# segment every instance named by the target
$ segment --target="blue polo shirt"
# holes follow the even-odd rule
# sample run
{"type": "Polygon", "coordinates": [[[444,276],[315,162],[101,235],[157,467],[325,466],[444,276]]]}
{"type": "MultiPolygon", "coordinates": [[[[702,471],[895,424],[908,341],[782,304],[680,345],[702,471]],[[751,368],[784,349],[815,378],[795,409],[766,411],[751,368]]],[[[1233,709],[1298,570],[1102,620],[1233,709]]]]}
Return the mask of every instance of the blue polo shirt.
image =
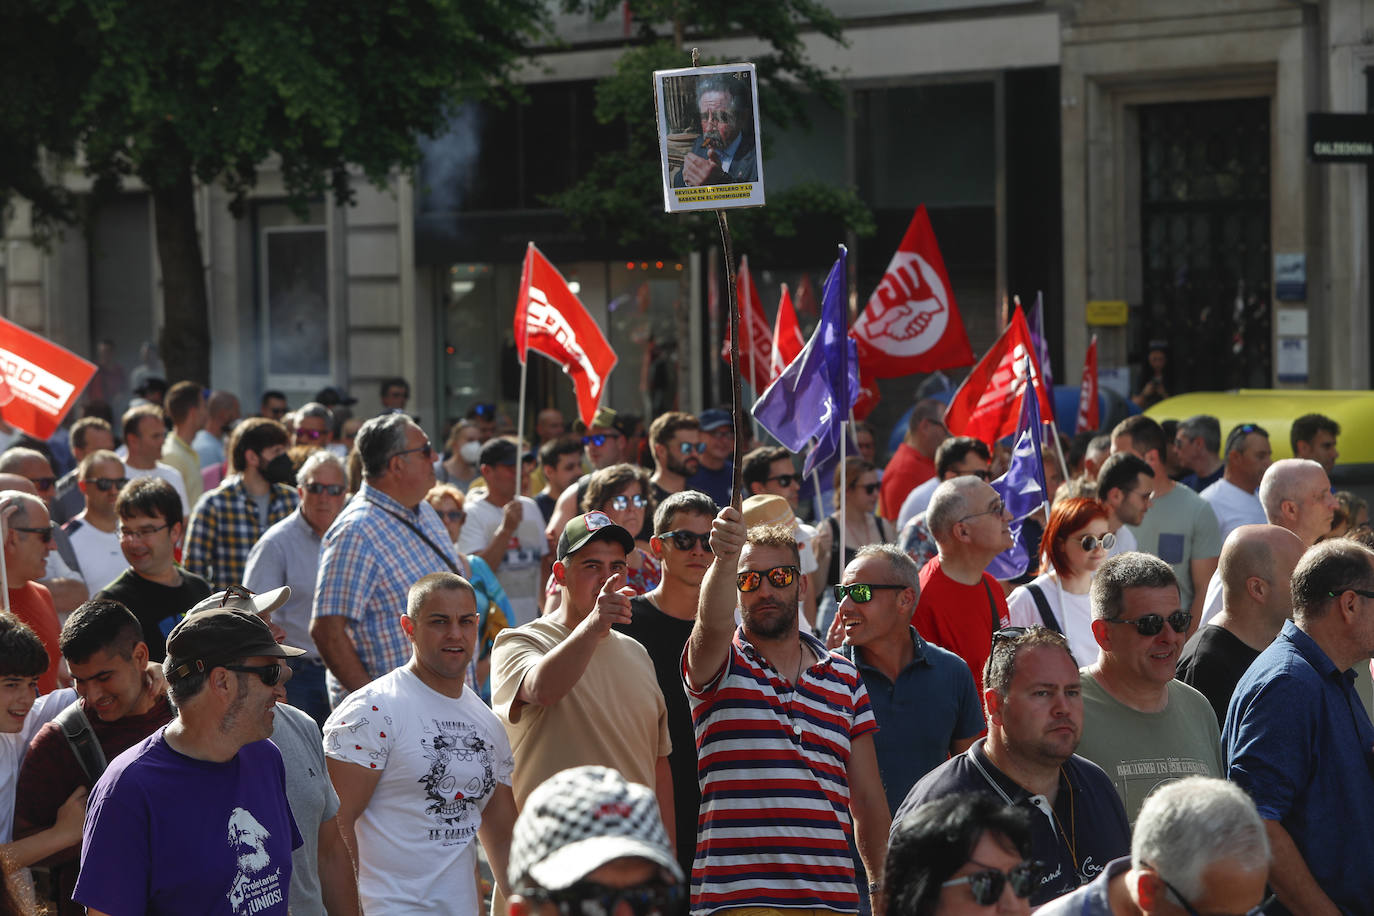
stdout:
{"type": "Polygon", "coordinates": [[[1229,779],[1244,788],[1254,800],[1262,818],[1279,822],[1291,836],[1318,885],[1346,913],[1367,913],[1374,896],[1374,830],[1374,728],[1354,687],[1355,671],[1341,671],[1310,636],[1288,620],[1277,639],[1258,656],[1241,679],[1230,702],[1222,735],[1229,779]]]}
{"type": "Polygon", "coordinates": [[[920,778],[947,760],[952,740],[976,738],[984,729],[983,712],[970,670],[961,657],[924,641],[913,626],[908,628],[915,652],[911,661],[899,674],[895,683],[865,661],[860,647],[845,645],[837,651],[856,665],[869,693],[870,703],[880,729],[874,739],[878,764],[890,809],[893,813],[920,778]]]}

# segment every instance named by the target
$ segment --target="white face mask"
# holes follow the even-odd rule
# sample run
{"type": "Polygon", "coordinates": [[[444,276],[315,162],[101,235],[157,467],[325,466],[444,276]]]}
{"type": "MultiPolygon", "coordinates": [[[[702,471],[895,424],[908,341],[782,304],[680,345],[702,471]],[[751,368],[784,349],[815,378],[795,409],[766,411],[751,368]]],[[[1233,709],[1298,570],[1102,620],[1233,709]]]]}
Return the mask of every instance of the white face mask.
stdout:
{"type": "Polygon", "coordinates": [[[476,465],[479,461],[482,445],[476,441],[470,441],[463,444],[459,450],[459,457],[466,463],[470,465],[476,465]]]}

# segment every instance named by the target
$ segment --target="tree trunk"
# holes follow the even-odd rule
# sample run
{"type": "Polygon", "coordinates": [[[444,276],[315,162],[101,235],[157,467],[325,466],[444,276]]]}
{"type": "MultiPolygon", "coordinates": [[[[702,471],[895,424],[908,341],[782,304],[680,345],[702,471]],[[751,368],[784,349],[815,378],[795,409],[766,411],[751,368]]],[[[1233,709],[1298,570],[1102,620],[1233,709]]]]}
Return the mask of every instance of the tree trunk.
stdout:
{"type": "Polygon", "coordinates": [[[194,186],[188,167],[174,185],[153,190],[157,250],[161,271],[164,300],[164,325],[159,338],[159,353],[165,365],[169,384],[187,379],[208,386],[210,379],[210,353],[208,325],[208,299],[195,211],[194,186]]]}

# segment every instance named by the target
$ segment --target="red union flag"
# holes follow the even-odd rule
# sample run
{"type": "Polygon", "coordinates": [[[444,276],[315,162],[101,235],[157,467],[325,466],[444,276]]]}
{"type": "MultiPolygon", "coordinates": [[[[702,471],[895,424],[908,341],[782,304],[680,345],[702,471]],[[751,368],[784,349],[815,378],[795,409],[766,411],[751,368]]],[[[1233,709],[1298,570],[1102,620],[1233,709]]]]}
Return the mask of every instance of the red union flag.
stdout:
{"type": "Polygon", "coordinates": [[[796,312],[786,285],[784,283],[781,293],[779,306],[774,325],[770,366],[770,383],[778,377],[786,367],[799,355],[805,344],[800,328],[796,312]]]}
{"type": "MultiPolygon", "coordinates": [[[[737,296],[740,319],[739,335],[741,344],[740,362],[742,377],[760,394],[768,387],[774,376],[769,372],[773,356],[772,332],[762,308],[759,296],[748,266],[747,256],[741,256],[737,277],[737,296]]],[[[725,362],[730,360],[730,338],[728,316],[721,354],[725,362]]]]}
{"type": "Polygon", "coordinates": [[[863,370],[880,379],[973,364],[974,358],[926,209],[922,204],[917,210],[885,274],[853,328],[852,334],[860,341],[860,360],[863,370]]]}
{"type": "Polygon", "coordinates": [[[1094,334],[1087,352],[1080,387],[1080,398],[1075,433],[1096,431],[1100,425],[1099,410],[1099,397],[1097,367],[1097,338],[1094,334]]]}
{"type": "Polygon", "coordinates": [[[5,422],[39,439],[47,439],[56,431],[63,418],[97,371],[95,365],[46,339],[0,317],[0,368],[4,369],[0,382],[0,414],[5,422]]]}
{"type": "Polygon", "coordinates": [[[990,444],[1002,437],[1016,432],[1021,398],[1027,382],[1027,365],[1034,385],[1042,417],[1052,417],[1053,413],[1036,360],[1028,325],[1021,308],[1017,306],[1008,327],[973,369],[953,397],[946,412],[945,421],[950,433],[974,437],[990,444]]]}
{"type": "Polygon", "coordinates": [[[573,382],[581,420],[590,427],[600,401],[605,382],[616,363],[616,356],[600,329],[559,273],[531,242],[527,250],[515,315],[514,330],[518,357],[524,364],[528,348],[537,351],[560,365],[573,382]]]}

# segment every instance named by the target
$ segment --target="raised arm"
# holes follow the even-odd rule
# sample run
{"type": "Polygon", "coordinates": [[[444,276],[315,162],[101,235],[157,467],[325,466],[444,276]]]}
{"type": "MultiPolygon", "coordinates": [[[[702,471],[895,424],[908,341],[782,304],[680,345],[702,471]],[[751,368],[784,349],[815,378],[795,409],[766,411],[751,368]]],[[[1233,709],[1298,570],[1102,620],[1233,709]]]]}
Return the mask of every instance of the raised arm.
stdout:
{"type": "MultiPolygon", "coordinates": [[[[604,584],[593,609],[572,631],[571,635],[533,665],[523,678],[515,704],[530,704],[546,707],[555,704],[570,692],[585,671],[597,647],[615,624],[629,624],[632,619],[629,597],[619,591],[626,581],[625,573],[621,571],[611,576],[604,584]]],[[[515,718],[517,706],[513,704],[511,718],[515,718]]]]}
{"type": "Polygon", "coordinates": [[[736,581],[738,560],[746,539],[747,530],[739,510],[733,507],[723,508],[713,522],[710,540],[713,558],[700,590],[698,613],[686,649],[686,670],[691,686],[700,688],[710,682],[721,670],[728,659],[730,643],[735,628],[734,615],[737,597],[736,581]]]}

